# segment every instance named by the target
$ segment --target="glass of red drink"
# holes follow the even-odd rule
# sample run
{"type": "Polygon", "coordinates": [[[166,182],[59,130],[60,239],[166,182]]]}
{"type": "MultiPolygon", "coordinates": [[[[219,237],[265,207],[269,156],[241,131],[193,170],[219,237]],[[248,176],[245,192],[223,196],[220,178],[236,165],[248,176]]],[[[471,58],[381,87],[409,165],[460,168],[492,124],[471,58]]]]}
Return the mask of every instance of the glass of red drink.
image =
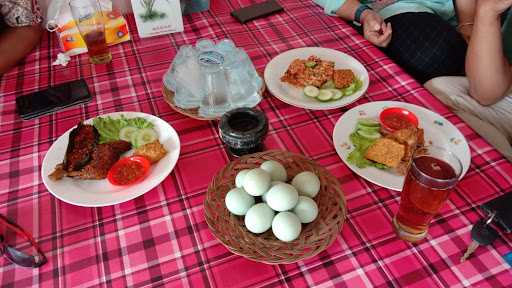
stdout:
{"type": "Polygon", "coordinates": [[[451,152],[443,148],[432,146],[418,149],[415,153],[410,167],[406,176],[404,185],[401,195],[400,205],[398,212],[394,218],[393,223],[399,237],[410,242],[416,242],[426,237],[429,226],[433,218],[438,212],[449,196],[451,191],[456,185],[462,172],[462,165],[459,159],[451,152]]]}
{"type": "Polygon", "coordinates": [[[87,47],[91,63],[96,64],[102,64],[109,63],[112,58],[111,53],[106,43],[105,32],[105,24],[106,18],[98,8],[96,0],[71,0],[69,3],[74,20],[79,31],[87,47]]]}

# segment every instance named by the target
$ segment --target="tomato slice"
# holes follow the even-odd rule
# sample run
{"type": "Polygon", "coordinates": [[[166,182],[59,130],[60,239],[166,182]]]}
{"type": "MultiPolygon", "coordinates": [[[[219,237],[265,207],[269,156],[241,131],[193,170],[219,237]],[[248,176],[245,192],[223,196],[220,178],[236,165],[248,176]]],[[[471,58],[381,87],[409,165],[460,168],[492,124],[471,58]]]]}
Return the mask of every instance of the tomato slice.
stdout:
{"type": "Polygon", "coordinates": [[[122,186],[130,185],[136,183],[140,181],[148,174],[151,164],[149,160],[143,157],[139,156],[133,156],[129,157],[122,158],[113,165],[110,169],[107,176],[108,181],[113,185],[122,186]]]}

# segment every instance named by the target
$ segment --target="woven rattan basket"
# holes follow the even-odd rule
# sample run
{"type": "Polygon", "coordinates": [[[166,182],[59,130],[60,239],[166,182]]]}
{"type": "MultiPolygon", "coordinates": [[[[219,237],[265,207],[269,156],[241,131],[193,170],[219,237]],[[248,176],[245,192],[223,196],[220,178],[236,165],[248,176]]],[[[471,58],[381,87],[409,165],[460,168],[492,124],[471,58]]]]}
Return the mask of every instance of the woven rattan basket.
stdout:
{"type": "Polygon", "coordinates": [[[311,257],[326,249],[335,239],[340,231],[346,215],[346,203],[338,181],[325,169],[314,162],[301,155],[285,151],[273,150],[244,156],[230,163],[220,171],[214,178],[208,189],[204,204],[206,221],[212,232],[231,252],[255,261],[271,264],[291,263],[311,257]],[[225,196],[229,190],[235,187],[234,180],[237,173],[244,169],[256,168],[266,160],[274,160],[283,164],[287,170],[288,178],[292,179],[295,175],[303,171],[311,171],[320,177],[321,189],[315,200],[319,208],[319,214],[316,220],[309,224],[303,224],[303,228],[299,238],[291,242],[283,242],[278,240],[270,230],[262,234],[254,234],[245,229],[243,217],[232,215],[225,206],[225,196]]]}

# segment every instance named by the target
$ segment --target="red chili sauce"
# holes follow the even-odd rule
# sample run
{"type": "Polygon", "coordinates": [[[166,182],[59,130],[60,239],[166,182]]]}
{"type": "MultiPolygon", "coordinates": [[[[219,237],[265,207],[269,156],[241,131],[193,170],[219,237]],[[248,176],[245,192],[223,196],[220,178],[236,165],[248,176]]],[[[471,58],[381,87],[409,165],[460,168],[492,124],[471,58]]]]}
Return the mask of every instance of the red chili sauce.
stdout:
{"type": "Polygon", "coordinates": [[[407,128],[412,127],[414,127],[414,124],[410,122],[406,115],[397,113],[392,113],[394,114],[390,114],[383,116],[382,121],[383,123],[384,121],[384,125],[393,130],[398,130],[407,128]]]}
{"type": "Polygon", "coordinates": [[[145,174],[144,168],[143,165],[138,162],[132,161],[134,162],[127,162],[120,168],[112,176],[119,185],[126,185],[136,181],[137,180],[145,174]]]}
{"type": "Polygon", "coordinates": [[[150,164],[149,160],[139,156],[133,156],[131,157],[123,158],[113,165],[110,170],[108,175],[108,179],[112,184],[121,186],[126,185],[132,184],[142,179],[147,174],[149,170],[150,164]]]}

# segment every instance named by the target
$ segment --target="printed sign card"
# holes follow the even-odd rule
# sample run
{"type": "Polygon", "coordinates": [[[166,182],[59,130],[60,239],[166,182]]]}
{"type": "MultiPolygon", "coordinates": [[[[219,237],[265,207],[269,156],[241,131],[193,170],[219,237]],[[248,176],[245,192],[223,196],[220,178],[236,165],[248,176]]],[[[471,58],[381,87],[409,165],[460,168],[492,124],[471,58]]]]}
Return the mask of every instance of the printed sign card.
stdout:
{"type": "Polygon", "coordinates": [[[183,31],[183,25],[181,9],[179,0],[131,0],[132,8],[134,14],[139,35],[142,38],[166,34],[183,31]]]}

